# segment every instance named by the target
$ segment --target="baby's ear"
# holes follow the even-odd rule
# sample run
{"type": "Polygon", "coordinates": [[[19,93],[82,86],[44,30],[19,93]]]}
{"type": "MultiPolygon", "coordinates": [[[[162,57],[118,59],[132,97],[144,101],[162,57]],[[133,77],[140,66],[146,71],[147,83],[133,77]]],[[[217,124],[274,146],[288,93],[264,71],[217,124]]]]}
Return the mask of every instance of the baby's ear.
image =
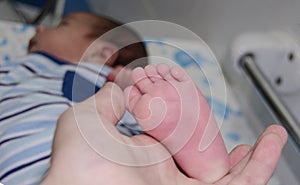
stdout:
{"type": "Polygon", "coordinates": [[[89,47],[88,48],[83,57],[83,61],[85,62],[89,62],[101,64],[104,64],[108,66],[112,66],[116,60],[118,56],[118,49],[114,44],[104,41],[98,41],[100,40],[96,41],[89,47]]]}

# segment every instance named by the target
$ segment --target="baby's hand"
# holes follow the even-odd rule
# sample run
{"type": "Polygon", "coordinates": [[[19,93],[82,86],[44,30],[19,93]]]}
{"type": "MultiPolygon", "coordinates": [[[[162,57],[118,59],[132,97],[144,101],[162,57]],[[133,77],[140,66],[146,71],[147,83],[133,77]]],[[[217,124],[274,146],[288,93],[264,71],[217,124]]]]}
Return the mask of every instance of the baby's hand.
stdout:
{"type": "Polygon", "coordinates": [[[131,74],[132,74],[132,69],[129,69],[125,67],[122,66],[118,66],[114,68],[107,77],[107,81],[116,83],[119,87],[123,90],[127,87],[134,84],[131,74]]]}

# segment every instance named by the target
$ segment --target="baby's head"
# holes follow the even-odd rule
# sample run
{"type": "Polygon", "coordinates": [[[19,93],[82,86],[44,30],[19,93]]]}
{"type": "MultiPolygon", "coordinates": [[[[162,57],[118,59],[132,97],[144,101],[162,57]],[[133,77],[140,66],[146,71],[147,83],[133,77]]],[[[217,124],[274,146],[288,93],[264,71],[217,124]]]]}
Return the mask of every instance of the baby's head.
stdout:
{"type": "MultiPolygon", "coordinates": [[[[136,59],[148,56],[144,45],[139,36],[130,28],[122,26],[121,29],[115,29],[123,31],[116,31],[111,34],[105,34],[106,33],[111,30],[122,25],[122,24],[114,20],[98,15],[82,12],[76,12],[70,14],[64,18],[58,26],[54,28],[39,27],[36,29],[36,33],[30,41],[28,48],[28,52],[40,51],[48,53],[68,62],[76,63],[83,59],[83,61],[94,62],[111,66],[121,65],[125,66],[136,59]],[[136,43],[127,46],[128,39],[136,43]],[[93,43],[93,47],[89,48],[89,53],[85,53],[86,49],[93,43]],[[105,35],[99,39],[97,39],[104,34],[105,35]]],[[[145,65],[147,60],[143,60],[145,63],[141,63],[141,65],[145,65]]]]}

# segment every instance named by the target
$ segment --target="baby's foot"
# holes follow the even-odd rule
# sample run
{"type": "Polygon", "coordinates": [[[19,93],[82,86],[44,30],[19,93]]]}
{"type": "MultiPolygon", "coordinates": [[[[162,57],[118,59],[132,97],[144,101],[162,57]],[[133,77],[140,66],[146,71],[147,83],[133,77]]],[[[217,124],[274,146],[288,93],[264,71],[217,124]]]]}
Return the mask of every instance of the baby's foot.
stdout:
{"type": "MultiPolygon", "coordinates": [[[[40,185],[87,185],[104,185],[108,184],[115,185],[154,185],[180,184],[176,182],[183,179],[172,160],[170,159],[155,165],[134,165],[139,164],[139,159],[144,159],[146,155],[150,158],[153,156],[165,156],[169,154],[163,146],[158,144],[153,138],[143,135],[138,135],[130,138],[118,132],[115,125],[125,111],[125,106],[124,95],[121,89],[111,83],[107,83],[96,95],[78,104],[64,112],[58,121],[53,147],[51,165],[46,176],[40,185]],[[150,145],[156,145],[155,150],[144,150],[150,145]],[[143,150],[134,150],[138,148],[143,150]],[[160,178],[163,176],[168,178],[160,178]]],[[[193,181],[187,180],[185,184],[189,184],[193,181]]]]}
{"type": "Polygon", "coordinates": [[[229,160],[227,152],[217,126],[211,114],[211,111],[205,99],[196,87],[193,82],[183,69],[177,66],[171,68],[165,64],[161,64],[155,67],[150,65],[144,69],[140,68],[135,69],[132,74],[135,85],[130,87],[125,90],[125,94],[128,108],[135,117],[143,129],[150,135],[163,143],[173,155],[177,163],[188,176],[207,182],[213,182],[219,179],[227,173],[229,169],[229,160]],[[211,144],[201,140],[203,135],[211,136],[211,144]],[[202,150],[203,141],[208,147],[202,150]]]}

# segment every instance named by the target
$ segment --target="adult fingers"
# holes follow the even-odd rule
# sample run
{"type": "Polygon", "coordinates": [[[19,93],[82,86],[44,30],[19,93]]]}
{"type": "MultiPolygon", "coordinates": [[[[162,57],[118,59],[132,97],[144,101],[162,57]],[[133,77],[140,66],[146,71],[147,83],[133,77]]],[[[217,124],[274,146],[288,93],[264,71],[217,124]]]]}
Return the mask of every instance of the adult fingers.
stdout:
{"type": "Polygon", "coordinates": [[[237,184],[241,185],[246,184],[250,184],[263,185],[267,183],[275,169],[283,148],[286,142],[287,138],[287,133],[282,127],[278,126],[271,126],[265,130],[254,147],[253,152],[249,152],[250,156],[245,156],[248,157],[247,162],[243,169],[238,165],[232,169],[233,173],[235,171],[236,176],[231,180],[230,184],[237,184]],[[236,172],[240,171],[240,173],[236,172]]]}
{"type": "Polygon", "coordinates": [[[230,163],[231,167],[232,167],[239,163],[251,150],[251,146],[245,144],[241,144],[243,145],[240,145],[236,147],[231,151],[229,155],[230,163]]]}

